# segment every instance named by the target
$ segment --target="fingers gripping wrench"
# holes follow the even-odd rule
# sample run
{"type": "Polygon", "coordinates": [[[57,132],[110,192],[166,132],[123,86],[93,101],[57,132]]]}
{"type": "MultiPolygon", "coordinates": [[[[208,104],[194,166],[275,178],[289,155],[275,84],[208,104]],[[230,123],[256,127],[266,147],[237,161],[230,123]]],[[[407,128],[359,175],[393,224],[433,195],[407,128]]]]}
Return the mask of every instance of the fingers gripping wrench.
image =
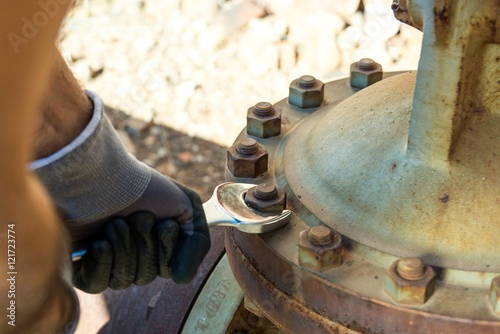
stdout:
{"type": "MultiPolygon", "coordinates": [[[[211,198],[206,202],[203,205],[207,221],[209,227],[216,226],[224,226],[233,227],[243,232],[255,234],[258,234],[272,231],[288,223],[291,217],[291,210],[285,210],[281,212],[264,212],[256,210],[246,205],[244,198],[247,191],[256,185],[250,184],[228,182],[221,184],[215,188],[214,192],[211,198]]],[[[86,252],[86,249],[77,250],[72,253],[72,260],[77,261],[81,259],[86,252]]]]}

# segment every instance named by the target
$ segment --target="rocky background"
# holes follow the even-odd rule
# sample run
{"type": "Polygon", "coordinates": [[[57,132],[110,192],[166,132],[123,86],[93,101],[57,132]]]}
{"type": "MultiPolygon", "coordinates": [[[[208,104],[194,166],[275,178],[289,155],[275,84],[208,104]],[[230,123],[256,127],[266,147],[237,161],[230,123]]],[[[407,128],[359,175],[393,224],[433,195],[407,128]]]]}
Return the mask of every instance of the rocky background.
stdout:
{"type": "Polygon", "coordinates": [[[299,75],[310,74],[326,82],[339,77],[348,75],[349,65],[363,57],[370,57],[382,64],[385,71],[416,69],[422,34],[413,28],[401,24],[393,18],[390,0],[129,0],[81,0],[68,19],[62,35],[61,47],[75,74],[86,88],[97,91],[108,105],[123,111],[134,118],[171,127],[192,137],[198,137],[225,146],[229,145],[245,125],[246,109],[260,101],[277,102],[287,96],[289,83],[299,75]]]}
{"type": "MultiPolygon", "coordinates": [[[[61,35],[61,50],[83,87],[99,93],[108,107],[108,113],[130,151],[146,163],[196,189],[206,201],[214,187],[224,179],[225,151],[245,125],[247,109],[260,101],[276,102],[287,97],[289,82],[302,75],[310,74],[325,82],[349,75],[350,64],[366,56],[380,62],[386,71],[416,69],[422,36],[419,31],[401,24],[393,18],[390,0],[110,0],[79,0],[67,19],[61,35]]],[[[102,295],[92,296],[81,294],[82,318],[78,333],[106,333],[103,326],[113,315],[108,312],[117,293],[109,290],[102,295]]],[[[163,281],[157,280],[150,288],[130,292],[141,294],[146,304],[154,297],[163,281]]],[[[132,325],[135,320],[139,329],[143,325],[146,306],[141,314],[126,320],[132,325]]]]}

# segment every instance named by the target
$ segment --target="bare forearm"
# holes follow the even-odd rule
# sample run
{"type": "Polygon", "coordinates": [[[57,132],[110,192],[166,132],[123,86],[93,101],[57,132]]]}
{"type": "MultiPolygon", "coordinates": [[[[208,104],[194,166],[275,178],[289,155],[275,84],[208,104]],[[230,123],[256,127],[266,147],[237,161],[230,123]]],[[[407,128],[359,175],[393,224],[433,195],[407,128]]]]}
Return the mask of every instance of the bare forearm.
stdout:
{"type": "MultiPolygon", "coordinates": [[[[32,156],[32,134],[35,130],[37,122],[37,110],[46,87],[48,76],[51,70],[55,50],[54,43],[59,26],[70,4],[63,1],[57,1],[59,7],[57,12],[47,20],[45,25],[29,38],[23,35],[23,24],[41,11],[38,1],[24,0],[0,0],[0,47],[0,162],[0,243],[0,263],[7,263],[7,246],[6,229],[9,224],[15,224],[17,277],[16,284],[16,327],[8,326],[5,315],[0,322],[0,332],[5,333],[14,330],[21,332],[36,332],[22,326],[43,320],[49,322],[39,328],[41,332],[53,331],[59,320],[41,316],[44,304],[49,303],[57,298],[57,287],[64,241],[62,229],[48,197],[37,180],[28,172],[26,167],[32,156]],[[19,37],[24,38],[23,44],[15,44],[12,39],[19,37]]],[[[0,305],[3,310],[7,309],[9,301],[6,297],[10,287],[3,271],[0,275],[0,305]]]]}
{"type": "Polygon", "coordinates": [[[68,322],[69,316],[67,312],[72,312],[67,287],[61,280],[61,265],[65,259],[64,245],[67,241],[66,236],[58,221],[55,211],[40,183],[33,177],[27,177],[24,183],[19,185],[14,189],[7,189],[0,187],[0,230],[0,263],[5,264],[4,269],[0,276],[0,292],[3,297],[0,300],[0,305],[3,310],[14,309],[13,314],[10,310],[7,314],[15,316],[10,318],[3,316],[0,322],[0,333],[18,333],[53,332],[68,322]]]}
{"type": "Polygon", "coordinates": [[[49,87],[47,90],[42,103],[39,109],[39,123],[38,128],[34,134],[34,158],[37,159],[51,155],[68,144],[81,133],[91,118],[93,106],[91,102],[82,90],[61,55],[57,51],[55,62],[50,75],[49,87]]]}
{"type": "MultiPolygon", "coordinates": [[[[11,168],[10,173],[18,176],[24,172],[22,168],[31,158],[32,134],[35,130],[37,122],[37,110],[46,88],[47,78],[53,63],[55,48],[54,43],[61,22],[69,6],[69,1],[57,1],[59,7],[53,16],[47,18],[46,24],[42,26],[34,33],[27,37],[25,29],[26,22],[33,21],[34,16],[43,12],[37,1],[21,0],[0,0],[0,35],[5,37],[0,40],[0,105],[2,110],[0,118],[0,155],[3,166],[11,168]],[[21,39],[23,43],[15,43],[21,39]]],[[[6,179],[13,179],[11,175],[6,179]]]]}

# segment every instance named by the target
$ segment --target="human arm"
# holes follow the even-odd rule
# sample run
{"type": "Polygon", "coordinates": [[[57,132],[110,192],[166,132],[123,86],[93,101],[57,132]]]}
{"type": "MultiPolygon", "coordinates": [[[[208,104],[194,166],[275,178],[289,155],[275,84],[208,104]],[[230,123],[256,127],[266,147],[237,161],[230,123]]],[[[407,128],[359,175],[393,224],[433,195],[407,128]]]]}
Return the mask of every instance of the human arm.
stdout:
{"type": "Polygon", "coordinates": [[[37,109],[46,88],[46,81],[51,69],[55,52],[54,41],[60,24],[70,3],[60,4],[59,10],[35,35],[28,39],[23,36],[23,18],[31,18],[41,10],[36,1],[7,1],[3,0],[0,15],[0,35],[5,37],[0,40],[0,225],[0,263],[5,264],[15,259],[15,271],[4,265],[0,273],[0,308],[7,310],[15,302],[15,327],[7,323],[11,319],[3,315],[0,324],[0,332],[5,333],[61,330],[67,321],[70,300],[68,292],[60,277],[66,240],[64,232],[49,198],[36,178],[25,168],[33,155],[31,147],[31,134],[35,131],[37,120],[37,109]],[[12,289],[8,279],[15,275],[15,292],[12,298],[8,297],[12,289]],[[12,40],[18,36],[24,38],[27,43],[15,44],[12,40]],[[10,240],[15,240],[15,248],[9,253],[10,240]],[[13,226],[14,233],[8,231],[12,229],[9,225],[13,226]]]}
{"type": "MultiPolygon", "coordinates": [[[[136,253],[137,259],[144,258],[144,250],[137,255],[134,243],[129,247],[117,247],[122,243],[111,238],[113,230],[106,226],[116,218],[123,219],[138,211],[150,211],[160,220],[171,219],[178,225],[180,236],[178,246],[172,256],[172,278],[177,282],[185,283],[193,277],[199,264],[210,246],[210,239],[199,197],[192,191],[179,185],[164,175],[138,161],[127,152],[104,112],[103,102],[96,93],[81,90],[75,80],[69,80],[71,74],[66,66],[60,66],[57,70],[70,73],[55,75],[51,85],[56,90],[65,85],[63,92],[73,91],[71,95],[61,94],[58,104],[68,106],[55,111],[46,104],[42,110],[45,117],[54,120],[55,124],[41,129],[40,134],[47,130],[51,133],[52,129],[63,128],[68,117],[58,113],[74,114],[79,118],[86,110],[78,94],[84,94],[86,100],[91,104],[90,117],[80,117],[85,125],[75,137],[63,146],[51,146],[50,155],[39,154],[43,157],[33,162],[31,166],[47,188],[55,203],[63,214],[66,225],[74,240],[93,237],[103,231],[107,233],[90,251],[83,260],[83,266],[79,267],[75,275],[75,284],[84,290],[93,293],[102,291],[108,285],[113,288],[123,288],[135,283],[150,282],[150,278],[144,279],[139,275],[133,278],[129,271],[139,270],[142,265],[142,261],[136,261],[136,265],[129,268],[115,268],[117,263],[126,263],[119,259],[136,253]],[[113,274],[126,272],[120,277],[116,280],[113,274]],[[186,258],[185,262],[177,259],[186,258]]],[[[128,235],[130,240],[136,240],[122,224],[117,230],[119,235],[128,235]]],[[[151,239],[161,247],[161,239],[169,237],[163,232],[160,236],[156,235],[151,239]]]]}

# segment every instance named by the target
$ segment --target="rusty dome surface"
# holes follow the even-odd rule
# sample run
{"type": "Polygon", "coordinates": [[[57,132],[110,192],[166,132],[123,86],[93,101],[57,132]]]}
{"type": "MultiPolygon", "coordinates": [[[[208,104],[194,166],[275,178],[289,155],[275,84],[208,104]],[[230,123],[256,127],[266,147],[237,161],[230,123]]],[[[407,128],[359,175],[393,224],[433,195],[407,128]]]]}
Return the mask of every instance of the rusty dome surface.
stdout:
{"type": "Polygon", "coordinates": [[[449,160],[441,164],[434,164],[416,159],[414,155],[408,154],[409,127],[416,73],[412,72],[388,78],[355,94],[338,104],[332,103],[328,96],[321,110],[307,117],[289,134],[281,157],[284,176],[291,190],[306,208],[321,221],[354,241],[399,257],[419,257],[432,265],[454,269],[487,272],[500,272],[500,256],[498,240],[500,233],[500,158],[500,111],[496,108],[469,123],[461,135],[449,160]]]}

